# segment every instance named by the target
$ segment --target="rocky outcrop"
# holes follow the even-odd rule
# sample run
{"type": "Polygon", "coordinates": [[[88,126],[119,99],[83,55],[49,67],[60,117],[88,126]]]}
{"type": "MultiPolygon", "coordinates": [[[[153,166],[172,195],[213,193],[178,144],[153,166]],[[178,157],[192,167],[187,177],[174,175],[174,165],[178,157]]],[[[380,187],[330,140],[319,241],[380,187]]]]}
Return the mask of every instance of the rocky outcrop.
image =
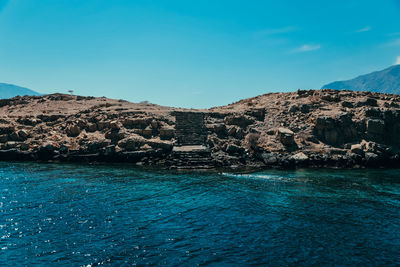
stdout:
{"type": "Polygon", "coordinates": [[[285,146],[292,146],[295,144],[294,137],[294,132],[286,128],[283,128],[281,127],[276,130],[276,133],[281,143],[285,146]]]}
{"type": "Polygon", "coordinates": [[[91,162],[95,161],[122,162],[176,169],[189,168],[261,168],[274,167],[289,168],[298,166],[307,167],[342,167],[346,168],[399,166],[400,162],[400,96],[374,93],[326,90],[300,90],[296,92],[269,94],[239,101],[230,105],[206,110],[189,110],[164,107],[146,103],[136,104],[121,100],[65,95],[61,94],[30,97],[21,97],[5,100],[0,108],[0,160],[75,161],[91,162]]]}

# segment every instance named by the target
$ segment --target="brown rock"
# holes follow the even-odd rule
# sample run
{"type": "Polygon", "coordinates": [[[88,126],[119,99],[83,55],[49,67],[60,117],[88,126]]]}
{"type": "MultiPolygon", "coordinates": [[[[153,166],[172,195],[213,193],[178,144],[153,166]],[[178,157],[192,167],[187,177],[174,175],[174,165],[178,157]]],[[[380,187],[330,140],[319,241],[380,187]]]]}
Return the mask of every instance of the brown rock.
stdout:
{"type": "Polygon", "coordinates": [[[175,134],[175,129],[170,126],[163,126],[159,131],[160,138],[164,140],[169,140],[173,138],[174,138],[175,134]]]}
{"type": "Polygon", "coordinates": [[[97,125],[94,123],[89,123],[87,126],[87,131],[90,132],[95,132],[97,129],[97,125]]]}
{"type": "Polygon", "coordinates": [[[249,117],[245,115],[233,115],[225,117],[225,124],[230,125],[236,125],[244,128],[254,123],[255,121],[249,117]]]}
{"type": "Polygon", "coordinates": [[[110,130],[105,133],[105,138],[112,140],[114,142],[118,141],[124,138],[125,136],[126,135],[122,132],[120,131],[110,130]]]}
{"type": "Polygon", "coordinates": [[[68,125],[66,129],[66,134],[71,137],[75,137],[79,135],[81,131],[79,127],[75,124],[70,124],[72,125],[68,125]]]}
{"type": "Polygon", "coordinates": [[[142,136],[136,135],[132,135],[119,141],[118,144],[119,147],[123,148],[128,151],[134,151],[138,149],[145,143],[146,139],[145,140],[142,136]]]}
{"type": "Polygon", "coordinates": [[[153,130],[151,127],[152,126],[150,126],[146,127],[146,128],[142,130],[142,136],[147,137],[145,138],[150,138],[152,136],[153,130]]]}
{"type": "Polygon", "coordinates": [[[105,129],[109,128],[109,122],[103,121],[98,121],[97,124],[97,128],[100,132],[101,131],[105,129]]]}
{"type": "Polygon", "coordinates": [[[276,131],[278,137],[281,143],[286,146],[291,146],[295,144],[294,139],[294,132],[289,129],[280,127],[276,131]]]}
{"type": "Polygon", "coordinates": [[[146,140],[146,143],[152,147],[152,148],[156,149],[160,149],[168,151],[172,150],[173,145],[172,144],[172,143],[159,140],[146,140]]]}

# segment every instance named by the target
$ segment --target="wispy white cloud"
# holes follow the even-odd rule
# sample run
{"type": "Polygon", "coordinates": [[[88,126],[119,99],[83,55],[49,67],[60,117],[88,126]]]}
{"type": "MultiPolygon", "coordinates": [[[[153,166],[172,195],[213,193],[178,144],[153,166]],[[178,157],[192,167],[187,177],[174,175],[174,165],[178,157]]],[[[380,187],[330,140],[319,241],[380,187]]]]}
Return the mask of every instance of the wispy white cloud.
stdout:
{"type": "Polygon", "coordinates": [[[321,47],[321,45],[317,44],[305,44],[297,48],[292,51],[294,53],[299,53],[312,51],[319,50],[321,47]]]}
{"type": "Polygon", "coordinates": [[[396,59],[395,64],[396,65],[400,65],[400,57],[399,55],[396,59]]]}
{"type": "Polygon", "coordinates": [[[371,27],[369,26],[365,26],[367,27],[364,27],[355,31],[357,33],[367,32],[371,30],[371,27]]]}
{"type": "Polygon", "coordinates": [[[400,46],[400,38],[396,38],[398,39],[394,39],[386,43],[386,46],[400,46]]]}
{"type": "Polygon", "coordinates": [[[264,30],[257,32],[254,34],[258,37],[274,35],[283,34],[297,31],[298,29],[297,27],[291,26],[286,26],[288,27],[276,28],[264,29],[264,30]]]}

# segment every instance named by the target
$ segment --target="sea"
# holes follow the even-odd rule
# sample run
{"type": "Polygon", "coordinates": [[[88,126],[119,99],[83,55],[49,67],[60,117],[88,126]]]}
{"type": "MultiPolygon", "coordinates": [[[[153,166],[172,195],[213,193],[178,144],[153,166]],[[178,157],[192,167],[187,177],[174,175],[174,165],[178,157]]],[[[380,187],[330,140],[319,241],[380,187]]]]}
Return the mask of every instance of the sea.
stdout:
{"type": "Polygon", "coordinates": [[[0,162],[0,266],[223,266],[400,266],[400,169],[344,170],[323,169],[269,170],[253,173],[209,172],[184,172],[146,169],[128,165],[93,165],[21,163],[0,162]]]}

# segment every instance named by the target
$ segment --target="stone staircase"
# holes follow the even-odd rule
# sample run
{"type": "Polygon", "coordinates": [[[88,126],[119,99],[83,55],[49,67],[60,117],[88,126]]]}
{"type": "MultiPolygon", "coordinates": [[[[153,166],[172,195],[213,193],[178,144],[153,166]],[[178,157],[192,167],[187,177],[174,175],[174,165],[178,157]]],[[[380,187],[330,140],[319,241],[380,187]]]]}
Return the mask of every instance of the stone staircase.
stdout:
{"type": "Polygon", "coordinates": [[[176,119],[175,131],[176,143],[177,146],[204,145],[206,141],[207,137],[207,131],[204,124],[204,113],[200,112],[174,112],[173,114],[176,119]]]}
{"type": "Polygon", "coordinates": [[[204,124],[204,113],[200,112],[189,112],[183,111],[181,112],[174,112],[176,120],[175,132],[176,142],[168,161],[171,169],[210,169],[215,167],[214,160],[212,159],[210,150],[206,147],[207,131],[204,124]]]}
{"type": "Polygon", "coordinates": [[[210,150],[206,147],[201,145],[195,146],[175,146],[171,154],[171,164],[170,168],[173,169],[211,169],[215,167],[214,159],[212,159],[210,150]]]}

